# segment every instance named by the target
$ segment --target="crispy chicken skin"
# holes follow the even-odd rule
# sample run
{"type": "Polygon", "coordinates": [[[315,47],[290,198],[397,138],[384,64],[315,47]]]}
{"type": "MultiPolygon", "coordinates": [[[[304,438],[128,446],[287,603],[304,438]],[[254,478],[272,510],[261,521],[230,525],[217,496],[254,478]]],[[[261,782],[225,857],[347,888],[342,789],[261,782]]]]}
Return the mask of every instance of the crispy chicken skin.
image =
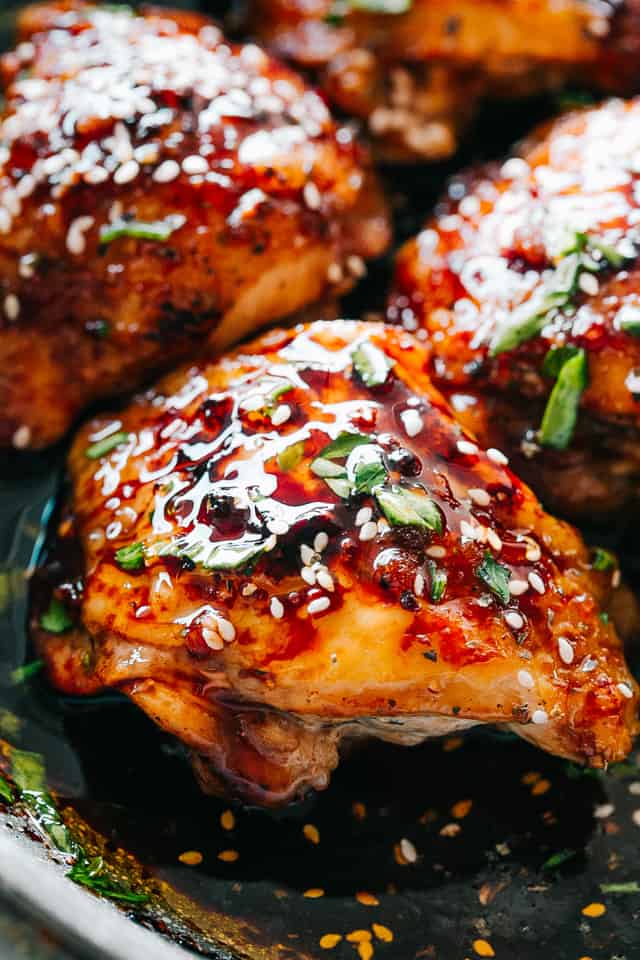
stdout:
{"type": "Polygon", "coordinates": [[[95,418],[79,433],[68,460],[73,489],[68,515],[60,522],[60,543],[80,542],[82,560],[76,570],[54,563],[33,615],[33,631],[54,685],[74,695],[116,686],[190,748],[203,789],[213,793],[227,787],[245,800],[272,806],[325,786],[337,762],[340,740],[374,736],[405,744],[479,723],[503,724],[545,749],[596,767],[625,756],[631,745],[638,695],[613,624],[598,613],[616,595],[619,576],[594,570],[589,552],[574,529],[548,515],[495,449],[484,452],[464,433],[425,373],[430,358],[421,343],[397,327],[337,321],[272,332],[240,351],[172,374],[119,415],[95,418]]]}
{"type": "Polygon", "coordinates": [[[318,70],[331,100],[342,109],[365,119],[373,135],[379,137],[382,151],[389,159],[420,158],[438,159],[453,152],[458,137],[483,96],[513,96],[558,88],[569,81],[616,92],[634,92],[637,88],[637,60],[640,49],[640,3],[636,0],[416,0],[370,4],[390,12],[367,13],[368,4],[337,0],[253,0],[253,25],[260,38],[277,53],[300,65],[318,70]]]}
{"type": "Polygon", "coordinates": [[[514,458],[514,466],[551,506],[572,515],[605,513],[637,498],[640,482],[640,279],[637,257],[640,215],[640,100],[613,100],[596,108],[569,114],[537,132],[509,161],[456,179],[428,227],[400,251],[388,318],[427,338],[431,352],[430,372],[470,428],[485,442],[504,446],[514,458]],[[549,429],[565,418],[566,431],[549,429]],[[573,411],[578,403],[577,422],[572,430],[573,411]],[[574,378],[563,363],[572,360],[574,378]],[[561,395],[562,383],[571,388],[561,395]]]}
{"type": "Polygon", "coordinates": [[[277,318],[293,314],[332,291],[348,287],[366,257],[382,252],[389,238],[385,206],[362,151],[348,130],[333,123],[324,101],[297,76],[253,45],[230,46],[208,18],[161,10],[140,16],[73,2],[27,8],[22,16],[19,46],[0,60],[7,101],[0,127],[0,445],[41,446],[58,439],[88,402],[139,386],[145,377],[208,346],[221,348],[277,318]]]}

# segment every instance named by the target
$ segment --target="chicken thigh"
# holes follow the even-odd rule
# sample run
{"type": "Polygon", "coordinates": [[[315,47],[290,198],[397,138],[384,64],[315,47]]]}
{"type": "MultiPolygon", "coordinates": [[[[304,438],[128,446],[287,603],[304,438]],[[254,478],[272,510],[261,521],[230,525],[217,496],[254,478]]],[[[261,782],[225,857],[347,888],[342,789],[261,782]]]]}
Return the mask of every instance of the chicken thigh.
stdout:
{"type": "Polygon", "coordinates": [[[618,635],[603,609],[618,592],[619,572],[590,553],[572,527],[549,516],[496,449],[482,450],[460,427],[425,372],[430,356],[418,341],[397,327],[337,321],[275,332],[220,360],[183,368],[140,397],[121,415],[98,417],[81,430],[70,453],[71,501],[59,527],[60,556],[73,556],[74,541],[81,549],[74,562],[52,561],[33,611],[33,631],[54,685],[71,694],[88,694],[115,686],[190,748],[201,784],[208,793],[229,789],[246,801],[278,805],[327,784],[342,740],[375,737],[406,744],[480,723],[503,724],[544,749],[600,767],[627,754],[635,727],[637,688],[625,664],[618,635]]]}
{"type": "Polygon", "coordinates": [[[437,160],[454,152],[459,134],[475,111],[482,96],[516,96],[560,88],[568,82],[618,92],[634,92],[638,89],[637,61],[640,50],[640,3],[636,0],[404,0],[253,0],[253,28],[270,48],[299,65],[317,70],[328,95],[340,109],[364,119],[387,159],[425,158],[437,160]]]}
{"type": "Polygon", "coordinates": [[[296,313],[326,295],[346,288],[364,269],[362,258],[381,253],[389,238],[385,205],[362,152],[348,129],[334,124],[322,98],[255,45],[231,46],[208,18],[157,9],[137,17],[127,7],[111,8],[64,0],[24,10],[20,24],[20,44],[0,61],[7,102],[0,123],[0,445],[40,447],[60,437],[85,405],[98,398],[135,388],[153,373],[208,346],[223,347],[272,320],[296,313]]]}

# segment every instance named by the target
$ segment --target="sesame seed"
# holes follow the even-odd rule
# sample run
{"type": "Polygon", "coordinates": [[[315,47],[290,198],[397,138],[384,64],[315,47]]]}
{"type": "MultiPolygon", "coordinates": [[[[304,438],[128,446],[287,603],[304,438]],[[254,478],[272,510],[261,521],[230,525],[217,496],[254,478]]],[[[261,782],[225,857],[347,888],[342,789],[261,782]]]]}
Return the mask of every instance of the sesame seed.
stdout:
{"type": "Polygon", "coordinates": [[[335,263],[331,263],[327,271],[327,278],[330,283],[335,284],[340,283],[343,279],[343,272],[342,268],[339,263],[333,262],[335,263]]]}
{"type": "Polygon", "coordinates": [[[220,823],[223,829],[229,831],[233,830],[235,827],[235,816],[232,810],[228,809],[221,814],[220,819],[220,823]]]}
{"type": "Polygon", "coordinates": [[[342,935],[338,934],[329,933],[324,935],[319,939],[319,944],[322,949],[332,949],[340,943],[342,939],[342,935]]]}
{"type": "Polygon", "coordinates": [[[626,699],[631,699],[633,696],[633,691],[631,687],[626,683],[622,682],[616,685],[618,690],[626,699]]]}
{"type": "Polygon", "coordinates": [[[281,619],[284,615],[284,608],[282,602],[276,597],[272,597],[270,604],[270,611],[272,616],[276,619],[281,619]]]}
{"type": "Polygon", "coordinates": [[[256,591],[258,589],[256,585],[252,583],[249,583],[244,585],[241,592],[243,597],[249,597],[253,595],[256,591]]]}
{"type": "Polygon", "coordinates": [[[18,298],[15,294],[9,294],[5,297],[4,304],[4,311],[7,318],[11,321],[13,321],[17,319],[20,313],[20,302],[18,298]]]}
{"type": "Polygon", "coordinates": [[[167,183],[172,181],[180,174],[180,166],[175,160],[166,160],[157,167],[152,176],[152,179],[157,183],[167,183]]]}
{"type": "Polygon", "coordinates": [[[574,659],[574,651],[573,647],[567,638],[560,636],[558,639],[558,649],[560,658],[565,665],[570,665],[574,659]]]}
{"type": "Polygon", "coordinates": [[[405,431],[409,437],[417,436],[423,429],[424,423],[418,411],[414,409],[409,409],[404,411],[400,414],[400,418],[403,424],[405,431]]]}
{"type": "Polygon", "coordinates": [[[192,851],[186,851],[180,854],[178,858],[180,862],[190,866],[196,866],[202,863],[203,859],[202,852],[190,850],[192,851]]]}
{"type": "Polygon", "coordinates": [[[428,557],[435,559],[443,559],[446,555],[446,550],[444,547],[435,545],[427,548],[425,552],[428,557]]]}
{"type": "Polygon", "coordinates": [[[285,535],[289,530],[289,524],[282,520],[278,519],[272,519],[267,524],[267,528],[269,532],[275,535],[285,535]]]}
{"type": "Polygon", "coordinates": [[[541,557],[541,552],[540,547],[536,544],[532,544],[528,546],[525,555],[526,559],[530,562],[534,563],[539,561],[541,557]]]}
{"type": "Polygon", "coordinates": [[[205,158],[194,154],[184,158],[182,162],[182,170],[188,175],[195,175],[208,173],[209,165],[205,158]]]}
{"type": "Polygon", "coordinates": [[[537,593],[542,594],[545,592],[545,585],[543,580],[541,576],[535,571],[531,571],[528,575],[528,580],[530,585],[537,593]]]}
{"type": "Polygon", "coordinates": [[[508,457],[501,451],[496,448],[489,448],[486,452],[487,457],[495,463],[499,465],[507,465],[509,461],[508,457]]]}
{"type": "Polygon", "coordinates": [[[333,592],[335,588],[333,579],[330,573],[326,569],[322,569],[317,573],[316,577],[318,585],[329,592],[333,592]]]}
{"type": "Polygon", "coordinates": [[[372,509],[369,507],[362,507],[356,515],[355,522],[355,526],[361,526],[370,521],[372,517],[372,509]]]}
{"type": "Polygon", "coordinates": [[[224,646],[223,640],[220,634],[216,631],[206,628],[202,628],[202,637],[207,646],[214,651],[222,650],[224,646]]]}
{"type": "Polygon", "coordinates": [[[486,490],[478,488],[472,488],[468,490],[468,497],[477,505],[485,507],[489,505],[491,501],[490,495],[486,490]]]}
{"type": "Polygon", "coordinates": [[[315,845],[319,844],[320,840],[320,834],[318,828],[313,824],[308,823],[303,826],[303,834],[305,838],[315,845]]]}
{"type": "Polygon", "coordinates": [[[75,255],[80,255],[85,252],[86,243],[84,234],[92,227],[95,221],[93,216],[81,216],[74,219],[71,223],[68,230],[66,238],[66,246],[69,252],[75,255]]]}
{"type": "Polygon", "coordinates": [[[519,685],[525,689],[533,689],[535,684],[534,679],[531,673],[524,669],[518,671],[517,677],[519,685]]]}
{"type": "Polygon", "coordinates": [[[478,453],[478,449],[477,445],[473,443],[466,440],[457,440],[457,448],[460,453],[464,455],[473,455],[478,453]]]}
{"type": "Polygon", "coordinates": [[[636,826],[640,826],[640,809],[638,809],[632,812],[632,820],[636,826]]]}
{"type": "Polygon", "coordinates": [[[108,179],[109,175],[108,171],[104,168],[99,166],[95,166],[85,172],[83,176],[83,180],[90,185],[97,185],[103,183],[108,179]]]}
{"type": "Polygon", "coordinates": [[[389,531],[390,527],[389,523],[384,518],[380,518],[377,522],[377,531],[380,536],[382,536],[389,531]]]}
{"type": "Polygon", "coordinates": [[[127,184],[136,178],[140,170],[138,163],[134,160],[128,160],[119,167],[116,171],[113,178],[115,183],[119,185],[127,184]]]}
{"type": "Polygon", "coordinates": [[[378,531],[377,528],[377,524],[373,521],[368,521],[361,526],[359,534],[359,539],[362,541],[372,540],[376,535],[378,531]]]}
{"type": "Polygon", "coordinates": [[[291,408],[285,404],[280,404],[275,410],[271,416],[271,421],[274,426],[278,426],[283,424],[291,417],[291,408]]]}
{"type": "Polygon", "coordinates": [[[325,892],[323,888],[309,888],[304,892],[303,897],[310,899],[318,899],[324,896],[324,892],[325,892]]]}
{"type": "Polygon", "coordinates": [[[620,569],[616,569],[613,573],[611,579],[611,584],[614,589],[616,589],[620,586],[621,580],[621,573],[620,569]]]}
{"type": "Polygon", "coordinates": [[[367,891],[358,891],[355,896],[356,900],[361,904],[367,906],[379,906],[379,900],[376,896],[371,893],[367,891]]]}
{"type": "Polygon", "coordinates": [[[528,581],[519,579],[514,579],[509,581],[509,591],[512,596],[519,596],[525,593],[529,589],[529,585],[528,581]]]}
{"type": "Polygon", "coordinates": [[[640,795],[640,781],[634,781],[628,785],[628,790],[630,794],[635,796],[640,795]]]}
{"type": "Polygon", "coordinates": [[[218,618],[218,629],[224,641],[228,643],[233,641],[236,636],[236,632],[235,628],[231,622],[224,618],[218,618]]]}
{"type": "Polygon", "coordinates": [[[274,549],[277,543],[277,538],[275,534],[271,534],[264,542],[264,551],[269,552],[274,549]]]}
{"type": "Polygon", "coordinates": [[[411,841],[406,838],[402,838],[399,845],[403,858],[409,863],[414,863],[418,860],[418,855],[415,847],[411,841]]]}
{"type": "Polygon", "coordinates": [[[614,813],[615,809],[614,805],[611,803],[605,803],[594,806],[593,814],[595,818],[601,819],[605,819],[609,817],[614,813]]]}
{"type": "Polygon", "coordinates": [[[311,586],[315,585],[316,581],[316,574],[315,570],[311,567],[307,566],[303,566],[300,572],[303,580],[311,586]]]}
{"type": "Polygon", "coordinates": [[[301,544],[300,548],[300,552],[301,558],[305,566],[310,564],[314,562],[316,558],[314,551],[309,545],[305,544],[301,544]]]}
{"type": "Polygon", "coordinates": [[[580,276],[578,281],[578,285],[581,290],[588,295],[595,296],[599,291],[599,281],[595,275],[584,271],[580,276]]]}
{"type": "Polygon", "coordinates": [[[524,625],[524,619],[517,611],[509,610],[505,612],[504,618],[509,627],[515,630],[520,630],[524,625]]]}
{"type": "Polygon", "coordinates": [[[474,527],[466,521],[461,521],[460,526],[460,532],[462,537],[475,542],[477,532],[475,527],[474,527]]]}
{"type": "Polygon", "coordinates": [[[414,580],[414,592],[416,596],[422,596],[424,592],[425,582],[424,577],[421,573],[417,573],[414,580]]]}
{"type": "Polygon", "coordinates": [[[327,546],[329,541],[328,535],[325,532],[321,531],[316,536],[314,539],[313,548],[316,553],[322,553],[327,546]]]}
{"type": "Polygon", "coordinates": [[[223,862],[231,863],[236,862],[239,858],[239,854],[237,850],[234,849],[222,850],[218,855],[218,859],[223,862]]]}
{"type": "Polygon", "coordinates": [[[28,426],[23,424],[16,429],[12,437],[12,444],[15,449],[24,449],[29,445],[31,438],[31,430],[28,426]]]}
{"type": "Polygon", "coordinates": [[[317,210],[320,208],[322,200],[321,195],[316,184],[310,181],[305,184],[303,192],[304,200],[308,207],[313,210],[317,210]]]}
{"type": "Polygon", "coordinates": [[[531,719],[534,724],[538,725],[542,725],[548,723],[548,715],[546,711],[542,709],[538,709],[533,712],[531,719]]]}
{"type": "Polygon", "coordinates": [[[308,613],[311,615],[317,614],[323,612],[329,608],[331,604],[330,598],[326,597],[320,597],[310,602],[307,607],[308,613]]]}
{"type": "Polygon", "coordinates": [[[367,270],[365,262],[362,257],[355,255],[350,255],[346,261],[347,268],[352,275],[357,278],[360,278],[366,275],[367,270]]]}
{"type": "Polygon", "coordinates": [[[387,927],[378,923],[372,923],[372,929],[377,939],[383,942],[393,942],[393,932],[387,927]]]}

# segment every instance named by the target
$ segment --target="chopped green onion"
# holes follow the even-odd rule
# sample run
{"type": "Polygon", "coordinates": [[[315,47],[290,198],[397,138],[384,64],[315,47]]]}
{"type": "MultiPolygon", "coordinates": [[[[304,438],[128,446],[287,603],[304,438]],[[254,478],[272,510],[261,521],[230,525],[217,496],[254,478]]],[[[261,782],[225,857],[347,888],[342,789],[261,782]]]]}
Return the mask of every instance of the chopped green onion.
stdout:
{"type": "Polygon", "coordinates": [[[322,479],[341,477],[346,477],[346,471],[345,467],[334,463],[330,460],[323,457],[318,457],[311,463],[310,468],[313,473],[322,479]]]}
{"type": "Polygon", "coordinates": [[[380,386],[386,382],[388,375],[394,364],[384,352],[368,341],[363,341],[351,355],[353,366],[363,384],[368,387],[380,386]]]}
{"type": "Polygon", "coordinates": [[[401,526],[416,526],[428,529],[439,533],[442,532],[442,518],[439,510],[435,503],[428,496],[416,494],[398,486],[394,485],[389,489],[376,489],[374,493],[379,506],[386,518],[392,525],[401,526]]]}
{"type": "Polygon", "coordinates": [[[406,13],[411,9],[413,0],[348,0],[349,4],[353,9],[366,12],[383,14],[388,15],[398,15],[406,13]]]}
{"type": "Polygon", "coordinates": [[[85,456],[90,459],[99,459],[120,445],[126,442],[129,438],[129,434],[123,431],[119,431],[89,446],[85,451],[85,456]]]}
{"type": "Polygon", "coordinates": [[[109,224],[103,225],[100,230],[100,244],[106,245],[120,238],[125,237],[163,242],[167,240],[173,232],[183,226],[187,218],[179,214],[167,216],[163,221],[146,222],[121,218],[109,224]]]}
{"type": "Polygon", "coordinates": [[[551,348],[547,353],[543,362],[542,371],[544,375],[554,379],[557,378],[565,362],[573,357],[579,352],[579,348],[569,345],[551,348]]]}
{"type": "Polygon", "coordinates": [[[564,849],[552,855],[543,863],[542,868],[544,871],[554,870],[562,865],[576,856],[576,850],[564,849]]]}
{"type": "Polygon", "coordinates": [[[40,623],[43,629],[50,633],[59,634],[63,633],[72,628],[73,623],[63,603],[57,597],[52,597],[49,607],[41,616],[40,623]]]}
{"type": "Polygon", "coordinates": [[[56,807],[47,785],[43,758],[40,754],[14,749],[11,752],[11,770],[14,781],[20,793],[20,798],[42,828],[49,836],[58,850],[77,855],[79,847],[70,834],[56,807]]]}
{"type": "Polygon", "coordinates": [[[636,337],[640,335],[640,307],[628,304],[620,308],[616,315],[614,323],[615,328],[636,337]]]}
{"type": "Polygon", "coordinates": [[[609,894],[633,894],[640,893],[640,884],[636,881],[631,881],[627,882],[609,883],[600,884],[600,889],[602,893],[609,894]]]}
{"type": "Polygon", "coordinates": [[[570,443],[573,435],[581,396],[588,383],[588,368],[586,352],[581,348],[575,355],[566,360],[561,368],[555,385],[547,403],[538,435],[538,439],[541,445],[560,450],[566,449],[570,443]]]}
{"type": "Polygon", "coordinates": [[[135,904],[146,903],[149,898],[147,894],[137,894],[108,876],[103,857],[88,858],[82,855],[67,874],[67,877],[77,884],[84,886],[103,896],[118,901],[135,904]]]}
{"type": "Polygon", "coordinates": [[[264,550],[264,542],[260,541],[248,544],[228,542],[215,545],[203,565],[209,569],[216,570],[239,570],[247,568],[260,557],[264,550]]]}
{"type": "Polygon", "coordinates": [[[537,312],[532,315],[526,317],[516,323],[511,322],[499,327],[490,345],[489,355],[493,357],[516,348],[522,343],[532,339],[540,333],[546,322],[547,318],[547,312],[537,312]]]}
{"type": "Polygon", "coordinates": [[[145,564],[144,548],[142,542],[136,542],[130,545],[124,546],[115,551],[115,558],[118,564],[123,570],[130,571],[136,571],[142,569],[145,564]]]}
{"type": "Polygon", "coordinates": [[[13,803],[15,798],[13,792],[12,788],[10,784],[4,777],[0,775],[0,798],[8,803],[13,803]]]}
{"type": "Polygon", "coordinates": [[[278,466],[283,472],[287,472],[295,468],[303,457],[304,451],[304,444],[302,441],[288,446],[277,455],[278,466]]]}
{"type": "Polygon", "coordinates": [[[601,622],[606,626],[609,622],[609,614],[604,611],[599,613],[599,618],[601,622]]]}
{"type": "Polygon", "coordinates": [[[447,584],[447,575],[446,571],[436,565],[433,560],[427,560],[427,567],[429,571],[431,585],[430,590],[430,598],[432,602],[437,603],[443,598],[447,584]]]}
{"type": "Polygon", "coordinates": [[[19,685],[25,682],[40,671],[44,665],[44,660],[38,659],[21,666],[12,671],[11,678],[13,685],[19,685]]]}
{"type": "Polygon", "coordinates": [[[483,561],[476,569],[476,574],[486,585],[491,591],[503,604],[507,604],[510,599],[509,582],[510,578],[510,574],[508,569],[496,561],[492,554],[487,551],[483,561]]]}
{"type": "Polygon", "coordinates": [[[351,483],[348,479],[336,477],[337,478],[325,478],[325,482],[334,493],[342,499],[347,499],[353,494],[353,488],[351,483]]]}
{"type": "Polygon", "coordinates": [[[615,555],[609,551],[601,547],[595,547],[593,553],[592,566],[594,570],[601,572],[615,569],[618,565],[617,559],[615,555]]]}

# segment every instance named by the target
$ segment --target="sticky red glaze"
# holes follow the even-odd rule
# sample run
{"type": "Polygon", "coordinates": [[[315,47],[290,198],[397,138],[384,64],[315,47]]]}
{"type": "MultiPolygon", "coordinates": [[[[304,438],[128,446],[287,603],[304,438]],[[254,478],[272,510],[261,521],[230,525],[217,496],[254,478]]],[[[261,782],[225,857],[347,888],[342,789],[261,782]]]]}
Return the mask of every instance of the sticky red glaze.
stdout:
{"type": "MultiPolygon", "coordinates": [[[[79,434],[70,456],[75,532],[83,546],[85,574],[80,616],[87,633],[97,639],[95,663],[87,676],[69,664],[69,643],[37,631],[55,683],[78,691],[85,684],[173,683],[171,671],[217,710],[248,702],[283,711],[312,727],[318,716],[331,723],[374,717],[429,717],[510,723],[549,749],[598,764],[629,749],[635,691],[613,627],[598,617],[611,586],[611,575],[592,571],[588,552],[573,529],[547,516],[531,493],[503,464],[497,451],[483,452],[467,438],[426,376],[428,352],[399,328],[336,321],[272,334],[217,362],[178,371],[132,405],[122,416],[95,419],[79,434]],[[339,495],[310,467],[331,441],[358,432],[371,440],[335,462],[352,471],[361,455],[382,456],[388,475],[379,480],[387,490],[394,484],[432,499],[441,520],[441,532],[386,522],[375,494],[339,495]],[[354,352],[366,342],[394,365],[382,384],[366,387],[354,366],[354,352]],[[477,574],[487,554],[499,561],[515,587],[506,603],[477,574]],[[226,571],[211,551],[257,544],[263,549],[253,562],[226,571]],[[124,571],[115,551],[137,542],[144,546],[144,568],[124,571]],[[87,457],[86,450],[117,431],[127,438],[97,461],[87,457]],[[432,577],[444,572],[448,581],[441,599],[431,596],[432,577]],[[561,637],[571,646],[571,664],[561,657],[561,637]]],[[[149,693],[144,708],[191,744],[186,724],[170,725],[149,693]]]]}
{"type": "Polygon", "coordinates": [[[363,265],[358,257],[379,254],[389,239],[385,208],[362,151],[347,128],[335,125],[323,99],[296,75],[254,45],[230,45],[208,18],[165,11],[136,16],[73,1],[27,9],[22,20],[22,42],[1,61],[6,90],[0,153],[0,360],[4,372],[0,387],[0,442],[40,446],[61,434],[82,406],[95,397],[136,386],[146,374],[193,353],[207,337],[215,347],[224,346],[274,319],[302,309],[326,293],[347,287],[363,265]],[[174,225],[164,240],[124,237],[102,244],[103,231],[121,219],[174,225]]]}

